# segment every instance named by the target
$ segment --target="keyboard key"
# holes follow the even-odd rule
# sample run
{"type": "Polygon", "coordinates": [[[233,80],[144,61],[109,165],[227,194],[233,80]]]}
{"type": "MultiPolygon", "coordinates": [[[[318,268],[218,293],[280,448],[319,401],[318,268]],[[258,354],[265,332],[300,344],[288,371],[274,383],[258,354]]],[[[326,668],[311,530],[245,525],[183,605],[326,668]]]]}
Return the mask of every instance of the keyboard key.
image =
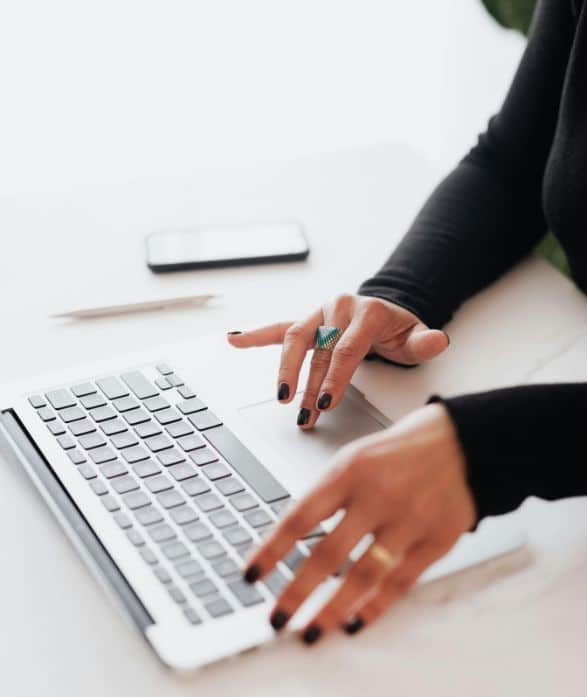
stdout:
{"type": "Polygon", "coordinates": [[[114,519],[121,529],[127,529],[132,528],[132,522],[125,513],[119,512],[114,515],[114,519]]]}
{"type": "Polygon", "coordinates": [[[167,376],[168,381],[175,387],[178,387],[183,386],[184,383],[182,378],[181,378],[176,374],[172,374],[167,376]]]}
{"type": "Polygon", "coordinates": [[[206,410],[198,412],[189,416],[189,421],[195,426],[198,431],[203,431],[217,427],[222,425],[222,422],[211,410],[207,409],[206,410]]]}
{"type": "Polygon", "coordinates": [[[89,455],[92,460],[95,464],[101,464],[107,462],[118,459],[116,454],[110,447],[106,446],[104,447],[100,447],[89,451],[89,455]]]}
{"type": "Polygon", "coordinates": [[[73,464],[78,465],[86,462],[86,457],[84,453],[79,450],[76,449],[68,451],[68,455],[71,460],[73,464]]]}
{"type": "Polygon", "coordinates": [[[222,545],[218,541],[214,540],[211,540],[200,543],[197,548],[199,553],[207,560],[217,559],[218,558],[226,555],[226,551],[222,545]]]}
{"type": "Polygon", "coordinates": [[[241,558],[241,559],[246,560],[250,557],[253,546],[252,542],[237,546],[235,550],[241,558]]]}
{"type": "Polygon", "coordinates": [[[273,519],[268,513],[261,509],[258,509],[247,512],[244,517],[247,522],[251,527],[256,528],[262,527],[269,524],[273,522],[273,519]]]}
{"type": "Polygon", "coordinates": [[[181,417],[177,411],[173,408],[169,408],[164,410],[156,412],[155,417],[162,425],[166,425],[175,422],[180,421],[181,417]]]}
{"type": "Polygon", "coordinates": [[[129,411],[123,414],[124,418],[129,425],[133,426],[150,421],[150,416],[144,409],[140,408],[129,411]]]}
{"type": "Polygon", "coordinates": [[[175,539],[176,535],[174,531],[168,524],[163,524],[158,526],[148,529],[149,534],[155,542],[160,544],[175,539]]]}
{"type": "Polygon", "coordinates": [[[144,545],[145,543],[144,539],[137,530],[133,529],[129,529],[126,534],[128,539],[134,546],[139,547],[144,545]]]}
{"type": "Polygon", "coordinates": [[[251,495],[247,493],[239,494],[233,496],[230,500],[231,504],[240,512],[247,511],[254,508],[258,507],[258,503],[251,495]]]}
{"type": "Polygon", "coordinates": [[[218,462],[204,466],[202,470],[207,478],[213,481],[227,477],[231,474],[229,469],[223,464],[218,462]]]}
{"type": "Polygon", "coordinates": [[[307,555],[302,552],[299,545],[295,545],[291,552],[282,560],[290,570],[295,573],[300,564],[304,561],[307,555]]]}
{"type": "Polygon", "coordinates": [[[176,569],[179,574],[182,578],[188,578],[203,574],[203,569],[201,565],[194,559],[190,559],[190,560],[182,562],[176,565],[176,569]]]}
{"type": "Polygon", "coordinates": [[[203,403],[200,399],[193,398],[193,399],[183,401],[177,405],[178,409],[185,415],[189,415],[207,409],[207,405],[203,403]]]}
{"type": "Polygon", "coordinates": [[[156,436],[145,439],[145,443],[150,450],[155,453],[164,450],[173,446],[173,442],[164,434],[161,434],[156,436]]]}
{"type": "Polygon", "coordinates": [[[64,409],[59,412],[61,419],[66,423],[73,422],[85,418],[85,412],[80,408],[76,406],[70,407],[64,409]]]}
{"type": "Polygon", "coordinates": [[[226,427],[222,426],[205,432],[205,436],[210,442],[224,457],[236,471],[256,492],[267,504],[289,496],[288,492],[242,443],[226,427]]]}
{"type": "Polygon", "coordinates": [[[138,399],[143,400],[156,396],[158,392],[150,381],[147,380],[143,374],[138,371],[132,371],[122,375],[121,377],[124,382],[130,389],[138,399]]]}
{"type": "Polygon", "coordinates": [[[163,391],[171,388],[172,386],[170,382],[164,377],[160,377],[155,380],[155,384],[157,388],[163,391]]]}
{"type": "Polygon", "coordinates": [[[72,438],[68,435],[63,435],[58,437],[57,436],[57,441],[64,450],[68,450],[75,447],[75,443],[72,438]]]}
{"type": "Polygon", "coordinates": [[[178,508],[175,508],[170,511],[170,514],[175,523],[179,525],[183,525],[191,523],[196,521],[198,517],[194,511],[188,506],[185,505],[178,508]]]}
{"type": "Polygon", "coordinates": [[[107,377],[96,381],[98,386],[106,396],[108,399],[113,400],[123,397],[129,394],[128,390],[116,377],[107,377]]]}
{"type": "Polygon", "coordinates": [[[190,496],[198,496],[206,493],[210,491],[210,487],[204,479],[200,478],[192,478],[182,483],[182,487],[185,492],[190,496]]]}
{"type": "Polygon", "coordinates": [[[58,389],[45,394],[45,396],[54,409],[58,410],[70,407],[75,406],[76,402],[69,391],[64,389],[58,389]]]}
{"type": "Polygon", "coordinates": [[[164,567],[160,566],[156,566],[153,570],[155,574],[162,584],[166,584],[171,583],[172,579],[169,573],[164,567]]]}
{"type": "Polygon", "coordinates": [[[56,420],[47,423],[47,427],[50,432],[55,436],[61,435],[66,432],[65,428],[62,423],[56,420]]]}
{"type": "Polygon", "coordinates": [[[150,504],[150,499],[143,491],[138,491],[127,494],[122,498],[126,506],[132,510],[146,506],[150,504]]]}
{"type": "Polygon", "coordinates": [[[101,498],[102,503],[106,509],[110,512],[114,512],[119,510],[120,506],[114,497],[110,495],[106,495],[101,498]]]}
{"type": "Polygon", "coordinates": [[[47,422],[56,419],[55,413],[48,407],[42,407],[38,409],[37,413],[42,420],[42,421],[47,422]]]}
{"type": "Polygon", "coordinates": [[[183,613],[187,620],[190,624],[195,625],[201,624],[202,620],[194,609],[188,606],[183,609],[183,613]]]}
{"type": "Polygon", "coordinates": [[[273,596],[278,597],[282,591],[288,583],[288,579],[282,574],[280,570],[274,569],[268,576],[263,579],[263,582],[271,592],[273,596]]]}
{"type": "Polygon", "coordinates": [[[241,579],[237,579],[237,580],[227,583],[228,587],[243,606],[247,607],[264,602],[264,598],[256,587],[248,583],[241,579]]]}
{"type": "Polygon", "coordinates": [[[312,538],[316,538],[323,537],[326,533],[325,529],[319,523],[317,526],[304,535],[302,539],[307,540],[312,538]]]}
{"type": "Polygon", "coordinates": [[[200,598],[210,595],[217,592],[217,588],[213,582],[209,579],[204,579],[190,584],[190,588],[195,595],[200,598]]]}
{"type": "Polygon", "coordinates": [[[117,493],[122,494],[139,489],[139,485],[133,477],[126,475],[114,479],[112,483],[112,487],[117,493]]]}
{"type": "Polygon", "coordinates": [[[79,443],[84,449],[88,450],[103,446],[107,443],[100,433],[94,432],[89,434],[85,435],[79,437],[79,443]]]}
{"type": "Polygon", "coordinates": [[[209,538],[212,537],[212,533],[205,524],[201,522],[197,522],[184,529],[184,531],[187,536],[191,541],[196,543],[209,538]]]}
{"type": "Polygon", "coordinates": [[[139,462],[132,465],[133,470],[138,477],[142,478],[148,477],[161,472],[161,468],[152,460],[151,459],[139,462]]]}
{"type": "Polygon", "coordinates": [[[233,546],[237,546],[252,541],[252,537],[247,530],[239,526],[235,527],[231,527],[223,531],[223,535],[226,540],[233,546]]]}
{"type": "Polygon", "coordinates": [[[172,482],[167,476],[161,475],[157,476],[151,477],[145,481],[145,485],[152,493],[157,494],[164,491],[174,488],[172,482]]]}
{"type": "Polygon", "coordinates": [[[224,598],[218,598],[204,605],[208,612],[213,618],[217,618],[231,613],[234,611],[224,598]]]}
{"type": "Polygon", "coordinates": [[[158,372],[165,376],[172,374],[173,374],[173,371],[167,363],[162,362],[156,365],[156,368],[158,372]]]}
{"type": "Polygon", "coordinates": [[[212,565],[214,570],[221,578],[225,578],[236,574],[241,573],[241,569],[233,560],[229,558],[225,558],[215,562],[212,565]]]}
{"type": "Polygon", "coordinates": [[[168,589],[169,593],[172,598],[176,603],[181,604],[187,602],[187,599],[183,592],[178,588],[173,586],[168,589]]]}
{"type": "Polygon", "coordinates": [[[95,409],[90,412],[92,418],[98,423],[112,419],[116,418],[116,414],[111,407],[107,406],[103,406],[95,409]]]}
{"type": "Polygon", "coordinates": [[[147,526],[160,522],[164,519],[161,514],[155,506],[150,505],[140,509],[136,510],[135,515],[136,518],[142,525],[147,526]]]}
{"type": "Polygon", "coordinates": [[[105,484],[101,480],[97,479],[90,480],[90,485],[96,495],[101,496],[107,494],[108,490],[105,484]]]}
{"type": "Polygon", "coordinates": [[[144,400],[143,404],[150,412],[154,412],[162,410],[170,407],[170,403],[162,396],[158,395],[159,396],[154,397],[144,400]]]}
{"type": "Polygon", "coordinates": [[[153,551],[147,547],[142,547],[140,553],[144,560],[148,564],[153,565],[157,563],[157,558],[153,551]]]}
{"type": "Polygon", "coordinates": [[[116,461],[104,464],[101,469],[103,476],[109,479],[123,475],[127,474],[128,470],[121,462],[116,461]]]}
{"type": "Polygon", "coordinates": [[[167,471],[173,476],[176,481],[182,481],[188,479],[197,475],[197,473],[192,465],[185,463],[182,464],[177,464],[170,467],[167,471]]]}
{"type": "Polygon", "coordinates": [[[205,447],[206,443],[201,436],[194,434],[182,438],[178,438],[177,442],[184,451],[189,452],[205,447]]]}
{"type": "Polygon", "coordinates": [[[122,451],[122,455],[125,460],[130,464],[149,458],[149,454],[146,449],[139,445],[132,447],[128,448],[122,451]]]}
{"type": "Polygon", "coordinates": [[[110,436],[123,432],[127,430],[127,426],[121,419],[117,417],[118,418],[101,423],[100,426],[105,435],[110,436]]]}
{"type": "Polygon", "coordinates": [[[43,397],[39,395],[35,395],[30,397],[29,398],[29,402],[33,408],[37,409],[46,406],[47,403],[43,397]]]}
{"type": "MultiPolygon", "coordinates": [[[[166,428],[167,432],[174,438],[179,438],[186,435],[193,433],[192,427],[185,421],[180,421],[168,425],[166,428]]],[[[201,441],[203,446],[203,441],[201,441]]]]}
{"type": "Polygon", "coordinates": [[[186,546],[181,542],[171,542],[171,543],[164,545],[161,549],[166,558],[170,560],[174,560],[189,555],[189,552],[186,546]]]}
{"type": "Polygon", "coordinates": [[[159,503],[166,509],[170,509],[181,505],[185,503],[185,499],[183,497],[179,492],[175,490],[170,490],[162,493],[157,496],[159,503]]]}
{"type": "Polygon", "coordinates": [[[89,410],[106,405],[107,403],[103,396],[97,393],[93,393],[88,395],[81,398],[80,399],[81,404],[87,409],[89,410]]]}
{"type": "Polygon", "coordinates": [[[208,512],[223,507],[223,505],[219,498],[213,493],[207,493],[196,497],[194,500],[199,509],[204,512],[208,512]]]}
{"type": "Polygon", "coordinates": [[[94,432],[96,431],[96,427],[89,419],[85,418],[83,420],[77,421],[72,423],[68,426],[73,435],[79,436],[94,432]]]}
{"type": "Polygon", "coordinates": [[[141,405],[134,398],[130,396],[126,396],[115,400],[112,403],[118,412],[122,413],[130,411],[136,409],[141,405]]]}
{"type": "Polygon", "coordinates": [[[185,462],[185,458],[180,451],[176,448],[171,448],[173,449],[166,450],[159,453],[157,455],[158,460],[166,467],[183,462],[185,462]]]}
{"type": "Polygon", "coordinates": [[[289,497],[283,499],[272,504],[271,508],[278,516],[282,516],[287,510],[297,502],[293,498],[289,497]]]}
{"type": "Polygon", "coordinates": [[[244,492],[244,487],[238,479],[232,476],[231,477],[216,482],[216,487],[222,494],[226,496],[230,496],[236,493],[244,492]]]}
{"type": "Polygon", "coordinates": [[[191,399],[196,397],[196,395],[194,391],[189,387],[185,385],[178,388],[178,390],[179,394],[186,400],[191,399]]]}
{"type": "Polygon", "coordinates": [[[97,477],[97,475],[94,469],[91,465],[87,464],[82,464],[78,470],[83,477],[88,480],[93,479],[97,477]]]}
{"type": "Polygon", "coordinates": [[[145,439],[158,434],[162,433],[162,429],[159,424],[151,420],[137,425],[134,429],[138,436],[145,439]]]}
{"type": "Polygon", "coordinates": [[[212,449],[206,447],[198,450],[194,452],[190,453],[190,458],[199,466],[203,466],[203,465],[218,461],[218,457],[212,449]]]}
{"type": "Polygon", "coordinates": [[[236,523],[237,519],[232,512],[226,509],[222,509],[215,512],[210,515],[209,518],[212,523],[216,528],[220,529],[228,527],[236,523]]]}
{"type": "Polygon", "coordinates": [[[75,396],[79,397],[79,398],[95,393],[96,389],[94,385],[90,382],[86,382],[72,387],[71,390],[75,396]]]}
{"type": "Polygon", "coordinates": [[[111,438],[111,444],[118,449],[122,449],[136,445],[139,442],[135,434],[129,431],[126,431],[121,433],[113,435],[111,438]]]}

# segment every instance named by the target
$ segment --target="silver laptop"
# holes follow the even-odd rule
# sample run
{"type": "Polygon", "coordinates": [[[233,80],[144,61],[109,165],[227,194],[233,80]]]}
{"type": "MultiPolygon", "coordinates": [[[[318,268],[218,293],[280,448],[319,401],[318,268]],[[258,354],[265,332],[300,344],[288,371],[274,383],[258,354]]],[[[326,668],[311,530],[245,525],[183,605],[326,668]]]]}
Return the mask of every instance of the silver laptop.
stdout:
{"type": "MultiPolygon", "coordinates": [[[[274,636],[267,617],[277,594],[333,522],[329,521],[299,542],[266,581],[249,586],[241,578],[244,560],[289,506],[326,472],[330,455],[344,443],[390,425],[389,420],[352,386],[339,409],[322,417],[316,430],[304,433],[295,427],[296,405],[280,406],[274,398],[277,353],[272,349],[241,352],[228,347],[222,335],[154,349],[142,354],[108,360],[0,388],[0,427],[4,450],[26,470],[87,563],[165,665],[183,672],[271,641],[274,636]]],[[[518,548],[525,541],[518,530],[486,527],[463,537],[451,553],[426,572],[423,582],[518,548]]],[[[305,604],[292,627],[300,626],[340,581],[332,577],[305,604]]]]}

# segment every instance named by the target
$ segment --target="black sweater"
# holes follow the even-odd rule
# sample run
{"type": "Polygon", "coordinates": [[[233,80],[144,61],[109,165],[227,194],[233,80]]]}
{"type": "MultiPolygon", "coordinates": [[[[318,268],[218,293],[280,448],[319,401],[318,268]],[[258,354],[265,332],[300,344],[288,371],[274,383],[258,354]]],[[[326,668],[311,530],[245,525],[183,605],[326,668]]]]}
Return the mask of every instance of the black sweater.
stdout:
{"type": "MultiPolygon", "coordinates": [[[[528,44],[504,104],[474,148],[432,194],[403,240],[380,271],[361,285],[360,294],[381,297],[409,309],[431,327],[438,328],[445,324],[462,302],[498,278],[531,251],[548,229],[554,232],[566,252],[575,281],[587,293],[587,8],[584,0],[539,0],[529,37],[528,44]]],[[[456,426],[468,462],[470,483],[476,499],[479,518],[512,510],[531,494],[548,499],[587,494],[587,383],[520,387],[444,400],[456,426]]]]}

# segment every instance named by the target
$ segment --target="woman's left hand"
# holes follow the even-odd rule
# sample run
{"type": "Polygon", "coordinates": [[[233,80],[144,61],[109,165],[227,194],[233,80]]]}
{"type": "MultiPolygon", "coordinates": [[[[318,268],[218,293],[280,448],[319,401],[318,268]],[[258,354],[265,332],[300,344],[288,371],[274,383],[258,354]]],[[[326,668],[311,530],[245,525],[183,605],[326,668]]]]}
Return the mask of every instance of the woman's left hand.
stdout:
{"type": "Polygon", "coordinates": [[[454,426],[444,406],[433,404],[421,408],[407,416],[388,429],[350,444],[341,450],[335,458],[334,465],[324,481],[290,511],[250,560],[244,578],[251,583],[270,573],[277,561],[287,555],[294,543],[340,509],[344,509],[344,516],[335,528],[318,543],[276,601],[270,620],[275,629],[281,629],[316,587],[344,564],[350,552],[364,536],[371,533],[375,542],[348,571],[339,589],[301,633],[305,643],[313,643],[330,630],[341,627],[351,634],[372,622],[403,596],[426,568],[450,549],[462,533],[471,528],[476,518],[474,501],[466,480],[466,464],[454,426]]]}

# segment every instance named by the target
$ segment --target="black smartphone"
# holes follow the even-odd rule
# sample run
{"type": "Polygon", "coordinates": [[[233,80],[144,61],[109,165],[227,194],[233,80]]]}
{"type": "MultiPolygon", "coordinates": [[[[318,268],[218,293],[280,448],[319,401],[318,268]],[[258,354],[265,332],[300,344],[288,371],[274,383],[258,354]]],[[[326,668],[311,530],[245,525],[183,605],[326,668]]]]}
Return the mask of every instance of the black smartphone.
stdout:
{"type": "Polygon", "coordinates": [[[162,272],[276,262],[305,260],[309,253],[309,247],[301,224],[294,222],[269,223],[199,226],[185,230],[156,232],[149,235],[146,240],[147,265],[153,272],[162,272]]]}

